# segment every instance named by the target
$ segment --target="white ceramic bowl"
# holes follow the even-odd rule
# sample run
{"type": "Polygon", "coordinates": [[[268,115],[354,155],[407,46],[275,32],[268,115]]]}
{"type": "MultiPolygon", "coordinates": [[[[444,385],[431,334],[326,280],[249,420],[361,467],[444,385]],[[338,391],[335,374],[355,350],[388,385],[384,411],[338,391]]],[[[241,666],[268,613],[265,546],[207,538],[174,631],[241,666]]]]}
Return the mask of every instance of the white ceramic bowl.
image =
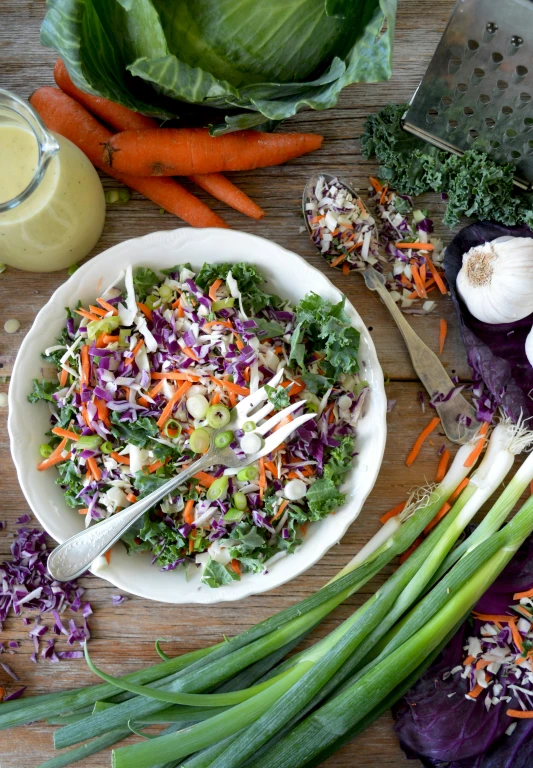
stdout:
{"type": "MultiPolygon", "coordinates": [[[[36,469],[44,433],[49,429],[49,414],[45,404],[31,405],[26,401],[34,379],[42,376],[41,351],[54,343],[65,322],[64,306],[74,306],[79,298],[86,306],[129,265],[166,268],[189,261],[196,270],[205,262],[230,262],[249,261],[258,267],[266,277],[269,289],[295,303],[311,290],[336,303],[342,295],[326,277],[300,257],[267,240],[248,234],[226,230],[182,228],[174,231],[158,232],[114,246],[86,263],[61,285],[40,312],[22,344],[16,361],[9,391],[9,431],[12,455],[21,487],[29,505],[40,523],[56,541],[62,542],[82,529],[84,521],[65,502],[54,471],[40,472],[36,469]]],[[[305,541],[296,552],[274,563],[266,574],[245,574],[240,581],[215,589],[201,584],[199,575],[187,582],[183,570],[164,572],[151,565],[148,553],[128,556],[122,544],[115,545],[110,565],[101,557],[93,566],[92,572],[124,590],[146,598],[171,603],[211,603],[236,600],[278,587],[312,566],[338,541],[357,517],[365,500],[373,486],[381,464],[386,438],[386,400],[382,373],[371,337],[355,309],[347,302],[346,310],[353,324],[361,333],[360,362],[362,375],[369,381],[370,390],[358,429],[354,467],[346,482],[347,502],[335,515],[309,526],[305,541]]]]}

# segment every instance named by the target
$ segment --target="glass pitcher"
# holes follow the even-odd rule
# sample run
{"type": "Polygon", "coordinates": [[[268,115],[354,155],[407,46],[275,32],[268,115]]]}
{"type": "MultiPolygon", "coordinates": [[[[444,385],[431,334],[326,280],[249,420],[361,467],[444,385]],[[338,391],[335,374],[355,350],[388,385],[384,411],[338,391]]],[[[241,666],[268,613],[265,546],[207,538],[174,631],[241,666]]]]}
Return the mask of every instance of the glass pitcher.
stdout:
{"type": "Polygon", "coordinates": [[[61,136],[47,131],[39,116],[29,104],[5,90],[0,89],[0,261],[16,268],[35,272],[56,271],[76,263],[90,252],[100,237],[103,228],[105,215],[105,197],[99,177],[89,160],[75,145],[61,136]]]}

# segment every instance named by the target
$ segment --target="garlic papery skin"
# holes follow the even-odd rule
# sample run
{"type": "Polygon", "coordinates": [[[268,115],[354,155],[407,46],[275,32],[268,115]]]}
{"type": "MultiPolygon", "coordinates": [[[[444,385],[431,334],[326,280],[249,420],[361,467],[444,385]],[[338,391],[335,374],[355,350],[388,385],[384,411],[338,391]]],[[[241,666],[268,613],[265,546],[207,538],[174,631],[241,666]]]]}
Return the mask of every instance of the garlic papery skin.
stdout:
{"type": "Polygon", "coordinates": [[[457,290],[470,312],[476,319],[491,324],[502,324],[515,322],[533,313],[533,238],[503,237],[472,248],[463,256],[463,263],[457,277],[457,290]]]}
{"type": "Polygon", "coordinates": [[[526,339],[525,346],[525,353],[529,362],[533,367],[533,327],[529,333],[526,339]]]}

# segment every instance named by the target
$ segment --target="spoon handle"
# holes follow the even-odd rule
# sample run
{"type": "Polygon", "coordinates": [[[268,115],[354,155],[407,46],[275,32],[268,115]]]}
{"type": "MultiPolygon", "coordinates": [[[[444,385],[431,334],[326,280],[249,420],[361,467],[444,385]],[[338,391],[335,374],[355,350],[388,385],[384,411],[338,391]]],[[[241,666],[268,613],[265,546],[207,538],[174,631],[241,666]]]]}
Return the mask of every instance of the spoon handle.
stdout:
{"type": "MultiPolygon", "coordinates": [[[[446,396],[456,386],[451,380],[438,357],[418,336],[407,321],[384,284],[384,278],[371,266],[364,269],[362,273],[366,284],[369,289],[377,292],[394,319],[404,339],[412,361],[413,366],[419,378],[431,397],[438,393],[446,396]]],[[[449,439],[454,442],[465,443],[473,436],[479,425],[474,408],[458,393],[446,401],[436,404],[436,409],[441,419],[444,430],[449,439]],[[458,420],[460,416],[465,416],[472,421],[469,428],[458,420]]]]}

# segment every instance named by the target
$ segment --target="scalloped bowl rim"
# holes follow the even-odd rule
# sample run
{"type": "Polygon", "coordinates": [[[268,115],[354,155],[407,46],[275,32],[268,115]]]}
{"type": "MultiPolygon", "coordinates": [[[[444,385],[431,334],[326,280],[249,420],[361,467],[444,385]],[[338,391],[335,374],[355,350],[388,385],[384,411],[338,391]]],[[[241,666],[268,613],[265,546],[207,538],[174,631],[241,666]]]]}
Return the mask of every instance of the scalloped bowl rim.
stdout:
{"type": "MultiPolygon", "coordinates": [[[[85,303],[92,301],[127,265],[165,268],[188,261],[197,269],[206,261],[250,261],[266,275],[268,288],[295,302],[311,289],[335,302],[343,295],[322,273],[299,256],[266,239],[250,234],[222,229],[180,229],[156,232],[120,243],[104,251],[81,266],[53,295],[37,315],[19,350],[9,390],[9,412],[8,427],[12,455],[21,489],[36,518],[56,541],[61,542],[83,528],[83,522],[66,503],[52,473],[38,472],[39,447],[49,426],[47,408],[42,404],[30,406],[26,399],[31,387],[31,379],[40,377],[43,366],[39,353],[54,342],[64,324],[64,307],[73,306],[79,298],[85,303]]],[[[201,584],[199,574],[187,581],[183,570],[164,572],[151,564],[147,553],[128,556],[123,545],[115,545],[109,565],[103,557],[96,560],[90,571],[121,589],[148,599],[175,604],[208,604],[238,600],[279,587],[314,565],[344,534],[357,517],[376,480],[381,465],[386,439],[386,398],[382,372],[371,336],[353,306],[346,300],[346,310],[353,324],[361,333],[359,356],[362,374],[369,382],[370,390],[358,428],[356,446],[358,454],[343,488],[348,500],[335,514],[310,526],[303,544],[293,553],[273,563],[266,574],[245,574],[241,580],[216,589],[201,584]]]]}

